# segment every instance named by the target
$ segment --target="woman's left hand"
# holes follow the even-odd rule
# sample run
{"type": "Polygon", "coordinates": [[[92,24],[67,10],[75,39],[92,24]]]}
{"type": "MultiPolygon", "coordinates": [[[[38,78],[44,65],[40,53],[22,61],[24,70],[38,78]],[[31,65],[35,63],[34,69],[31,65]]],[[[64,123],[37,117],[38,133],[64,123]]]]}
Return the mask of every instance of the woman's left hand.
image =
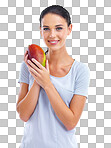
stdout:
{"type": "Polygon", "coordinates": [[[31,74],[35,79],[40,86],[45,89],[45,87],[51,84],[49,72],[49,69],[48,60],[46,60],[46,65],[44,68],[36,59],[32,58],[32,61],[38,66],[36,66],[29,60],[28,59],[29,66],[29,70],[31,74]]]}

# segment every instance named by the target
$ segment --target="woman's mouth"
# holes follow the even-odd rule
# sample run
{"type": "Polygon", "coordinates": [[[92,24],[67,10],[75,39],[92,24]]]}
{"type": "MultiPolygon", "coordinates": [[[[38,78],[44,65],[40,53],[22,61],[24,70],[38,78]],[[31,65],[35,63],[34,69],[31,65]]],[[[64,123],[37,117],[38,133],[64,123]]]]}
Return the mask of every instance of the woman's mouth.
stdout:
{"type": "Polygon", "coordinates": [[[48,40],[48,41],[51,45],[55,45],[60,41],[58,40],[48,40]]]}

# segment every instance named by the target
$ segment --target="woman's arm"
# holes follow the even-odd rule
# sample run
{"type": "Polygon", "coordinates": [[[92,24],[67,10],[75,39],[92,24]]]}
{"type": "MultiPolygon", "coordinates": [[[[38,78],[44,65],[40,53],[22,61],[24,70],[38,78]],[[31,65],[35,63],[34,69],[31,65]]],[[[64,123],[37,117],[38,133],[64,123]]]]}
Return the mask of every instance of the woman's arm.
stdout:
{"type": "Polygon", "coordinates": [[[85,105],[86,98],[85,96],[75,95],[73,97],[70,104],[70,108],[68,108],[68,107],[64,102],[57,91],[53,85],[54,84],[50,84],[50,85],[47,86],[49,87],[45,87],[45,90],[49,100],[51,104],[53,109],[58,117],[64,125],[65,126],[67,130],[71,130],[75,127],[79,120],[85,105]]]}
{"type": "Polygon", "coordinates": [[[18,97],[18,99],[17,103],[16,108],[21,120],[24,120],[22,121],[27,122],[30,117],[34,111],[38,100],[39,95],[40,87],[34,79],[34,82],[29,92],[28,89],[28,84],[24,83],[20,83],[20,89],[18,97]]]}
{"type": "MultiPolygon", "coordinates": [[[[19,114],[19,115],[22,121],[23,120],[25,123],[28,120],[34,111],[35,108],[38,100],[40,88],[40,86],[36,81],[35,79],[33,83],[33,84],[29,91],[28,90],[29,84],[23,83],[21,81],[20,85],[20,89],[18,97],[18,100],[16,105],[16,109],[19,114]]],[[[24,55],[24,60],[27,66],[29,67],[31,66],[27,63],[28,57],[28,52],[27,49],[24,55]]],[[[36,67],[32,62],[32,64],[34,68],[36,67]]]]}

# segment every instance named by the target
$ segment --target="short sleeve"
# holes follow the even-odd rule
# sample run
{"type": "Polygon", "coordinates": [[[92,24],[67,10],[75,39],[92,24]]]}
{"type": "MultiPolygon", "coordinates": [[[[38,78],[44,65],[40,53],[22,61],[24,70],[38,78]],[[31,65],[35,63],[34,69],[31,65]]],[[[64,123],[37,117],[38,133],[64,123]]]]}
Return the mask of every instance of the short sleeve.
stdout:
{"type": "Polygon", "coordinates": [[[90,71],[88,66],[82,63],[79,67],[77,73],[75,80],[74,94],[76,94],[80,95],[85,96],[88,98],[88,90],[90,82],[90,71]]]}
{"type": "Polygon", "coordinates": [[[21,64],[19,75],[19,78],[18,83],[22,82],[25,83],[29,84],[29,73],[28,68],[25,62],[23,61],[21,64]]]}

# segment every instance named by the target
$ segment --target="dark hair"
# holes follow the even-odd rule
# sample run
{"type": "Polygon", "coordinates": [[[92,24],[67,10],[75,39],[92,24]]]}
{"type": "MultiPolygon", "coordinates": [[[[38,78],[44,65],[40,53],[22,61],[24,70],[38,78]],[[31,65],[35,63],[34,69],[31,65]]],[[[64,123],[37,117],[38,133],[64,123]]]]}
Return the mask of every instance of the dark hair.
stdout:
{"type": "Polygon", "coordinates": [[[46,14],[51,13],[56,14],[63,17],[66,21],[68,26],[71,24],[71,20],[69,12],[64,8],[62,6],[58,5],[54,5],[50,6],[46,8],[42,11],[39,19],[40,23],[40,27],[41,27],[41,23],[42,19],[46,14]]]}

